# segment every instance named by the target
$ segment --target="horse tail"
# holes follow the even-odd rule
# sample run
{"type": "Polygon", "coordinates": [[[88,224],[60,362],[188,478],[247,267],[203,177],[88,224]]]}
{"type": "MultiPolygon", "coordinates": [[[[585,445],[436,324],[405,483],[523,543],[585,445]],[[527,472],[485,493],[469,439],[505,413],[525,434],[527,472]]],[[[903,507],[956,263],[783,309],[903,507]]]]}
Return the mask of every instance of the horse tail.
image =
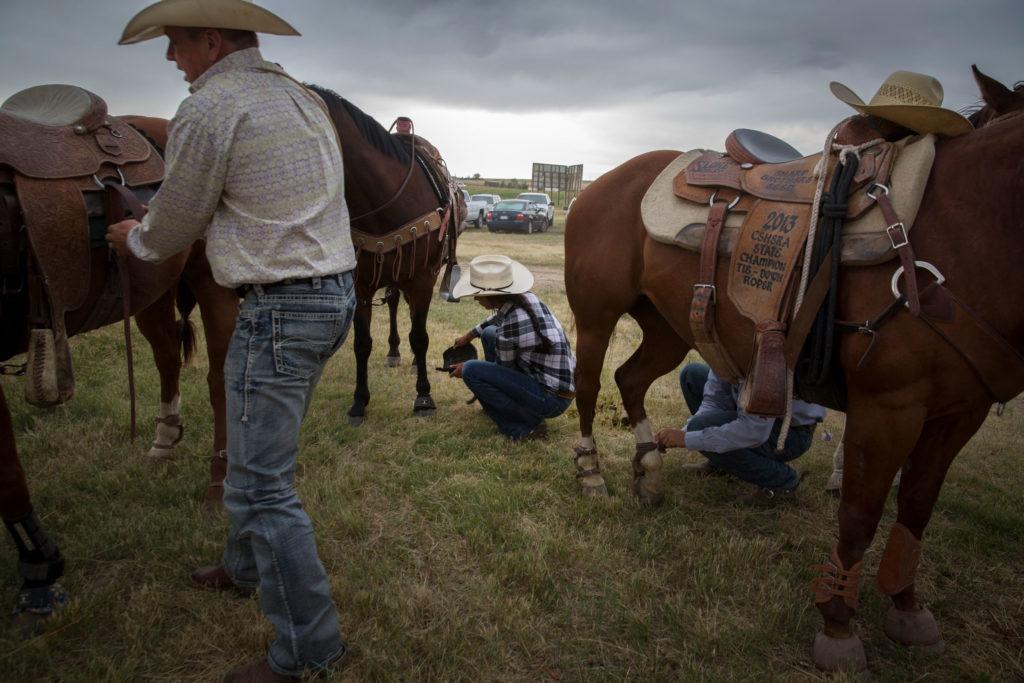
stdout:
{"type": "Polygon", "coordinates": [[[196,343],[196,335],[194,323],[188,318],[197,302],[193,292],[183,278],[178,285],[176,301],[176,306],[180,315],[180,319],[177,324],[178,339],[184,364],[188,364],[194,355],[196,343]]]}

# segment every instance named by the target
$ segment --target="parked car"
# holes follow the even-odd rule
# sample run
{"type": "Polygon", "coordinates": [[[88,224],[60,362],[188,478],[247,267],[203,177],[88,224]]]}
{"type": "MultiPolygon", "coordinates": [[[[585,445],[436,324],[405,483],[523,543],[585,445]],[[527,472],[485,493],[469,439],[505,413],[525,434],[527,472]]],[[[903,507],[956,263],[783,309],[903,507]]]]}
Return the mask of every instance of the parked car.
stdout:
{"type": "Polygon", "coordinates": [[[486,221],[486,214],[492,211],[495,204],[501,201],[501,196],[494,194],[482,194],[478,193],[471,196],[471,199],[475,205],[480,202],[484,202],[483,214],[478,216],[476,220],[480,221],[481,224],[486,221]]]}
{"type": "Polygon", "coordinates": [[[537,193],[526,192],[517,194],[517,199],[523,199],[527,201],[535,203],[544,208],[546,218],[549,227],[554,223],[554,215],[555,211],[553,202],[551,200],[549,195],[545,193],[537,193]]]}
{"type": "Polygon", "coordinates": [[[547,220],[544,209],[536,204],[525,200],[517,199],[501,200],[485,217],[490,232],[509,231],[524,232],[528,234],[545,230],[547,226],[547,220]]]}
{"type": "Polygon", "coordinates": [[[486,214],[489,209],[488,203],[483,199],[484,195],[475,195],[471,197],[466,189],[460,188],[465,200],[467,208],[466,218],[464,223],[472,226],[476,228],[482,228],[486,214]]]}

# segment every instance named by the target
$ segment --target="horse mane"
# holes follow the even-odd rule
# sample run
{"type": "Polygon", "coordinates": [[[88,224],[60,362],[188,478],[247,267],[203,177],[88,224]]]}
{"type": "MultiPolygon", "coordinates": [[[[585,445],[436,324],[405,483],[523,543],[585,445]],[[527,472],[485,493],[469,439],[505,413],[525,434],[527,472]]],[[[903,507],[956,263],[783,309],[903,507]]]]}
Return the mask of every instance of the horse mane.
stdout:
{"type": "Polygon", "coordinates": [[[330,89],[314,84],[305,84],[319,95],[327,104],[333,115],[340,107],[350,117],[365,140],[381,153],[408,164],[410,151],[408,143],[402,143],[396,136],[392,135],[378,122],[349,101],[330,89]]]}

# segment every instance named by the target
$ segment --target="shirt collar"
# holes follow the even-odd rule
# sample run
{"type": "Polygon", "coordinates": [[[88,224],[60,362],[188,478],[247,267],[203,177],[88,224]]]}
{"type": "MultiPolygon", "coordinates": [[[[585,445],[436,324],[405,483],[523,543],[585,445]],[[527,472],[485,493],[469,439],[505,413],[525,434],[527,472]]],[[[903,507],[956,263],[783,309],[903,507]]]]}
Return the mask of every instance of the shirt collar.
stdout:
{"type": "Polygon", "coordinates": [[[195,93],[205,85],[213,76],[230,71],[262,66],[266,65],[258,47],[253,47],[236,51],[225,56],[210,67],[191,84],[189,89],[190,93],[195,93]]]}

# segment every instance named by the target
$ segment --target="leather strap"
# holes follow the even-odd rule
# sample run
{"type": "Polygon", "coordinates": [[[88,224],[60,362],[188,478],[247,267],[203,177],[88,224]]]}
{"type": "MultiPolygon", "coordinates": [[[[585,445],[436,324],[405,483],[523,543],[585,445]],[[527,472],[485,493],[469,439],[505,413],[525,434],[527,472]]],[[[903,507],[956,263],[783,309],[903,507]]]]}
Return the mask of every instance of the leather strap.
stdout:
{"type": "MultiPolygon", "coordinates": [[[[121,278],[122,294],[122,312],[126,349],[130,403],[130,433],[133,442],[137,434],[136,421],[136,398],[133,363],[133,351],[131,337],[131,286],[128,260],[126,256],[117,254],[117,266],[121,278]]],[[[111,193],[111,206],[110,221],[117,222],[124,219],[126,206],[135,220],[141,221],[147,212],[129,188],[117,182],[108,179],[102,183],[111,193]],[[115,195],[119,201],[114,201],[115,195]]]]}
{"type": "Polygon", "coordinates": [[[393,251],[430,233],[439,230],[442,225],[442,219],[438,210],[433,210],[383,235],[375,235],[352,228],[351,233],[353,245],[357,250],[378,254],[383,254],[393,251]]]}
{"type": "Polygon", "coordinates": [[[860,577],[863,566],[863,559],[847,569],[839,558],[837,548],[834,548],[829,561],[824,564],[816,565],[815,569],[819,572],[819,576],[812,580],[811,589],[815,596],[815,602],[819,604],[831,601],[833,597],[841,597],[846,605],[852,608],[856,608],[858,600],[860,577]]]}
{"type": "Polygon", "coordinates": [[[718,335],[715,323],[715,308],[717,296],[715,282],[718,243],[728,210],[728,203],[724,201],[716,201],[711,206],[706,224],[702,246],[698,281],[694,288],[689,317],[691,330],[694,336],[695,345],[702,356],[722,379],[730,383],[736,382],[742,375],[732,358],[722,344],[718,335]]]}
{"type": "Polygon", "coordinates": [[[903,270],[902,278],[905,288],[903,292],[906,298],[911,314],[916,317],[920,316],[920,299],[916,279],[916,267],[913,249],[909,241],[909,237],[905,227],[898,217],[886,192],[878,193],[874,200],[879,206],[888,225],[886,231],[900,259],[903,270]]]}
{"type": "Polygon", "coordinates": [[[832,266],[832,250],[830,249],[825,255],[821,266],[811,281],[806,291],[800,308],[790,323],[784,351],[787,367],[794,368],[796,363],[819,310],[828,292],[831,278],[832,266]]]}

